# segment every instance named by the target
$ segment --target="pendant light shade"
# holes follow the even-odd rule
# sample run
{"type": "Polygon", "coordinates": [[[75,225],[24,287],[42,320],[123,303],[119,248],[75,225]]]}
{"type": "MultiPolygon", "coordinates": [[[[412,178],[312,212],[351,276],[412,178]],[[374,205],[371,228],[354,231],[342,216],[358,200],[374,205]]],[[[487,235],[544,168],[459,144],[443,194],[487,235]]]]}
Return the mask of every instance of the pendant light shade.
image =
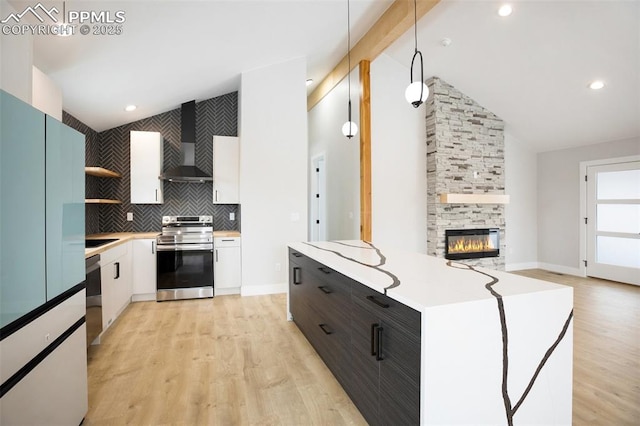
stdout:
{"type": "Polygon", "coordinates": [[[413,105],[414,109],[418,107],[427,100],[430,91],[424,82],[424,73],[422,53],[417,48],[417,9],[416,0],[414,0],[414,35],[415,45],[414,54],[411,63],[410,74],[410,84],[405,91],[405,97],[408,102],[413,105]],[[413,78],[414,72],[414,67],[417,57],[419,59],[420,73],[420,80],[414,82],[413,78]]]}
{"type": "Polygon", "coordinates": [[[410,84],[405,91],[405,97],[407,101],[417,108],[418,107],[427,100],[429,94],[429,90],[426,84],[417,81],[410,84]]]}
{"type": "Polygon", "coordinates": [[[351,138],[356,135],[358,131],[358,127],[355,123],[351,121],[346,121],[342,127],[342,131],[343,135],[350,139],[351,138]]]}
{"type": "Polygon", "coordinates": [[[350,76],[351,72],[350,53],[350,4],[349,0],[347,0],[347,6],[348,40],[348,68],[347,72],[348,84],[348,120],[344,123],[342,127],[342,131],[343,135],[350,139],[357,134],[358,130],[358,126],[352,121],[351,114],[351,93],[350,76]]]}

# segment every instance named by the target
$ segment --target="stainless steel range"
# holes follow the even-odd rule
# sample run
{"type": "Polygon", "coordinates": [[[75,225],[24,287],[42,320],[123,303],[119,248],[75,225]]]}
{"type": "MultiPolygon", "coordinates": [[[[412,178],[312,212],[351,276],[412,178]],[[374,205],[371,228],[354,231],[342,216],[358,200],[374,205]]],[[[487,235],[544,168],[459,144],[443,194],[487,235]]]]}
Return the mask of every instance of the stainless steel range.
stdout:
{"type": "Polygon", "coordinates": [[[162,234],[157,237],[157,301],[162,301],[213,297],[214,276],[213,271],[213,216],[162,216],[162,234]]]}

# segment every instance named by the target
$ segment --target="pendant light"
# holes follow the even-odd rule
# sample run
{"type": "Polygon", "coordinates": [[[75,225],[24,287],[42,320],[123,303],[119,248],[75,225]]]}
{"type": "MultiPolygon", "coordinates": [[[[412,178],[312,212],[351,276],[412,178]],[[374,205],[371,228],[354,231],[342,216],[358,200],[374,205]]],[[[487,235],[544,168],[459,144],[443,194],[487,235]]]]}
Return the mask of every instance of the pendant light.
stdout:
{"type": "Polygon", "coordinates": [[[351,71],[350,52],[350,4],[349,0],[347,0],[347,6],[348,28],[348,69],[347,73],[348,81],[348,95],[349,99],[348,104],[348,119],[342,127],[342,131],[343,135],[350,139],[357,134],[358,130],[358,126],[352,121],[351,108],[351,94],[350,75],[351,71]]]}
{"type": "Polygon", "coordinates": [[[411,82],[405,92],[405,99],[417,109],[421,104],[427,100],[429,94],[429,90],[424,81],[423,57],[421,52],[417,48],[417,9],[416,0],[414,0],[414,30],[415,48],[413,57],[411,63],[411,82]],[[420,81],[413,81],[413,70],[415,61],[417,56],[419,56],[420,68],[420,81]]]}

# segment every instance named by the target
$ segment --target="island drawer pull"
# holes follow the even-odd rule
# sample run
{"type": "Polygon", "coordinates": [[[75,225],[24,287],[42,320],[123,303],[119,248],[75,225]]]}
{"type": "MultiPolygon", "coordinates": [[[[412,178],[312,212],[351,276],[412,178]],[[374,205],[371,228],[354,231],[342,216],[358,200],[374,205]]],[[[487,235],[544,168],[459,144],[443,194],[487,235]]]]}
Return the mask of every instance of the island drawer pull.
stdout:
{"type": "Polygon", "coordinates": [[[319,267],[318,269],[324,273],[326,274],[330,274],[332,272],[331,269],[324,267],[319,267]]]}
{"type": "Polygon", "coordinates": [[[301,284],[301,280],[300,273],[301,269],[298,267],[294,267],[293,270],[293,283],[294,285],[298,285],[301,284]]]}
{"type": "Polygon", "coordinates": [[[375,298],[375,296],[366,296],[366,299],[370,301],[383,308],[389,308],[390,306],[390,305],[375,298]]]}
{"type": "Polygon", "coordinates": [[[318,290],[319,288],[323,293],[327,294],[331,294],[333,292],[325,286],[318,286],[318,290]]]}
{"type": "Polygon", "coordinates": [[[304,256],[301,254],[296,252],[292,252],[292,254],[293,256],[298,258],[304,256]]]}
{"type": "Polygon", "coordinates": [[[322,323],[323,324],[319,324],[319,326],[326,335],[329,335],[333,333],[332,331],[328,329],[326,324],[322,323]]]}

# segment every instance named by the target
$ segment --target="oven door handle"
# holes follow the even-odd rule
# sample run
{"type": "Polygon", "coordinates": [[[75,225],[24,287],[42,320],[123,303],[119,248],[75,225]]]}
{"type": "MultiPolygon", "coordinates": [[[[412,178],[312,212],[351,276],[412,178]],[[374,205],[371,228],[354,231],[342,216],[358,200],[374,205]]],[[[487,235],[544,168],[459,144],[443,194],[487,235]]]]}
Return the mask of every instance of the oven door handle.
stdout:
{"type": "Polygon", "coordinates": [[[171,245],[167,245],[157,244],[155,249],[159,252],[176,251],[204,251],[213,253],[214,252],[212,244],[187,244],[171,245]]]}

